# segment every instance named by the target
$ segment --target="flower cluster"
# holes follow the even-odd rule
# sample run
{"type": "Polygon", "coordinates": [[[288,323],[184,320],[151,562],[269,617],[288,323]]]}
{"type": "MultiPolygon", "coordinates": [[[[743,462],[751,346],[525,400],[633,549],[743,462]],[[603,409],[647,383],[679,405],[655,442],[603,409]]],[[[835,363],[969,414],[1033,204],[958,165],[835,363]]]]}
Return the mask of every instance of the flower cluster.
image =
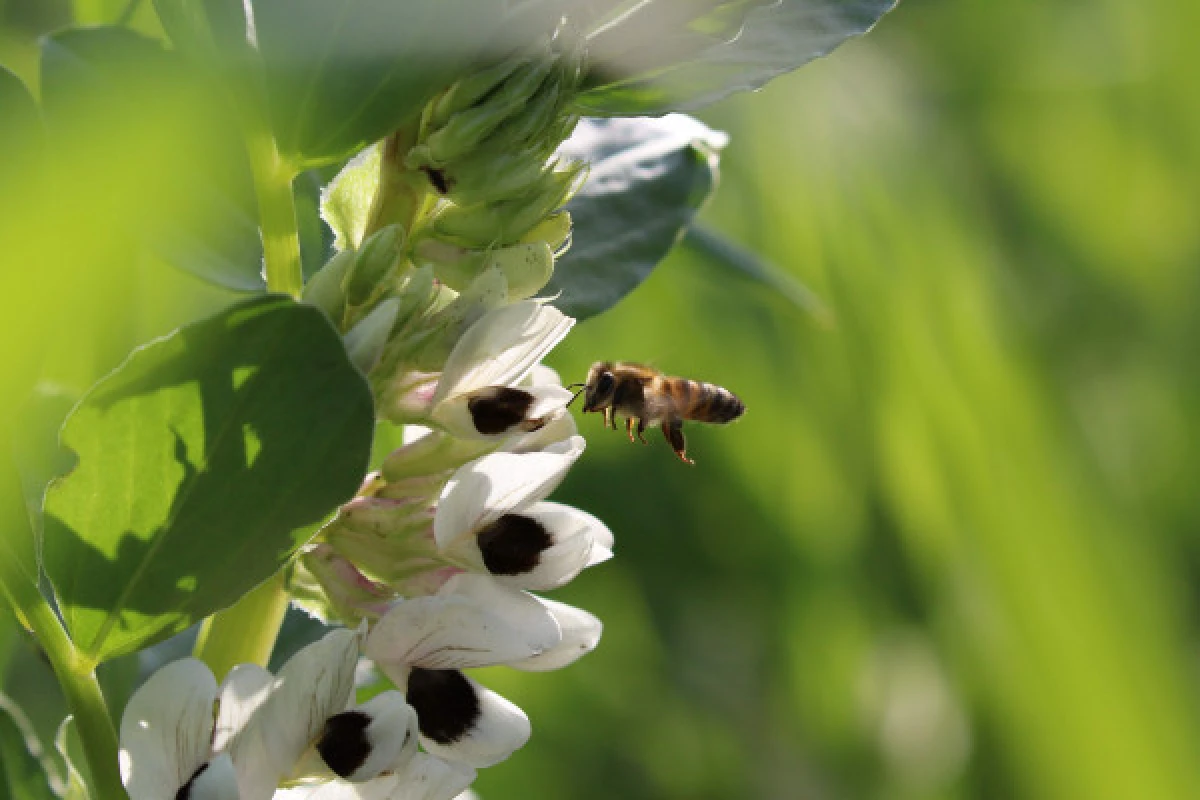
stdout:
{"type": "Polygon", "coordinates": [[[305,299],[324,310],[344,337],[348,351],[373,384],[379,417],[404,426],[404,441],[298,555],[289,570],[288,588],[296,602],[326,622],[346,624],[294,656],[276,676],[254,665],[238,665],[220,685],[201,662],[184,659],[157,672],[133,697],[122,724],[123,773],[131,798],[451,798],[466,788],[478,769],[502,761],[529,739],[531,725],[522,710],[463,674],[465,669],[500,665],[537,672],[564,667],[597,646],[602,623],[590,613],[530,593],[554,589],[612,555],[612,532],[591,514],[547,499],[585,448],[566,407],[572,396],[541,360],[569,331],[574,321],[534,295],[549,281],[555,254],[569,242],[570,217],[560,207],[577,184],[582,169],[549,160],[575,122],[565,112],[578,79],[578,62],[554,40],[542,55],[525,53],[456,85],[429,105],[414,144],[400,153],[394,136],[350,163],[326,193],[323,210],[342,248],[305,288],[305,299]],[[366,669],[385,690],[356,705],[355,673],[366,669]]]}

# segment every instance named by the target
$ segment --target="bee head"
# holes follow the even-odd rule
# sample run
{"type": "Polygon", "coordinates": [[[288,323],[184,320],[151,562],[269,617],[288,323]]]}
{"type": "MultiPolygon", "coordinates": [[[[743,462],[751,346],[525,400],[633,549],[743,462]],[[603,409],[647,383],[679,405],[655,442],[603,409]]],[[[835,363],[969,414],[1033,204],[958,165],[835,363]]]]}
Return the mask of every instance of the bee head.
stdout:
{"type": "Polygon", "coordinates": [[[590,369],[585,386],[584,412],[592,412],[601,410],[611,405],[617,384],[612,369],[612,362],[595,362],[590,369]]]}

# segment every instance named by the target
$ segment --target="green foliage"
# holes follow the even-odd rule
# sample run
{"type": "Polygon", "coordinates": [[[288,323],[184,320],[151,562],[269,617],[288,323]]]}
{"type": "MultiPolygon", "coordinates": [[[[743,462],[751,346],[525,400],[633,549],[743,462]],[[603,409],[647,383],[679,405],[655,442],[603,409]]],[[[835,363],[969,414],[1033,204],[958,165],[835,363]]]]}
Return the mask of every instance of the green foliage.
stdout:
{"type": "Polygon", "coordinates": [[[63,443],[77,454],[79,463],[70,474],[52,486],[46,497],[45,565],[73,640],[86,655],[101,660],[146,646],[227,605],[277,570],[303,538],[297,530],[318,520],[357,488],[367,461],[373,420],[369,394],[361,376],[348,362],[340,340],[321,312],[272,295],[241,304],[136,351],[122,367],[95,386],[63,425],[63,443]]]}
{"type": "Polygon", "coordinates": [[[596,63],[589,77],[590,88],[576,102],[586,114],[624,116],[696,109],[738,92],[756,89],[776,77],[830,52],[848,38],[867,32],[894,4],[895,0],[783,0],[776,2],[749,0],[727,3],[695,2],[691,0],[655,0],[640,4],[594,35],[590,43],[596,63]]]}
{"type": "Polygon", "coordinates": [[[51,789],[50,775],[54,776],[61,783],[50,757],[43,749],[24,714],[7,695],[0,694],[0,796],[25,800],[55,800],[60,796],[51,789]]]}
{"type": "Polygon", "coordinates": [[[727,137],[688,118],[677,115],[661,119],[583,120],[560,152],[590,165],[587,181],[567,205],[573,225],[571,248],[557,261],[554,275],[542,294],[556,297],[553,304],[575,318],[587,318],[610,308],[648,276],[682,235],[698,209],[715,189],[717,153],[727,137]]]}

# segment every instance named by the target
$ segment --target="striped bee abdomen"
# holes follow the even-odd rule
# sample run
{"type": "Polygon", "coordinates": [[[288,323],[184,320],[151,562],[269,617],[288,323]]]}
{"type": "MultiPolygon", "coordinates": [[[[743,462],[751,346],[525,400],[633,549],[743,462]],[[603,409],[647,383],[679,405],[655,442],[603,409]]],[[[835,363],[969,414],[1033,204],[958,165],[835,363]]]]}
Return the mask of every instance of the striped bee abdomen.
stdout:
{"type": "Polygon", "coordinates": [[[719,424],[727,423],[736,419],[744,413],[745,407],[741,400],[729,390],[714,384],[682,379],[678,379],[675,393],[684,419],[719,424]]]}

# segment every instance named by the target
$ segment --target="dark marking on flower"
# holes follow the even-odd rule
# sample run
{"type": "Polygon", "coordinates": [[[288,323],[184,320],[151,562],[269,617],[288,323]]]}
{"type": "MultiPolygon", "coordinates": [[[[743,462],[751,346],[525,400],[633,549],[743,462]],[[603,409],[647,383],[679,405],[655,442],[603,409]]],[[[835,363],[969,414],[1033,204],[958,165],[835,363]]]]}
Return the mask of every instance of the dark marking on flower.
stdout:
{"type": "Polygon", "coordinates": [[[452,182],[443,170],[425,166],[420,169],[424,172],[437,192],[442,195],[446,195],[452,187],[452,182]]]}
{"type": "Polygon", "coordinates": [[[371,719],[368,715],[360,711],[348,711],[330,717],[326,722],[316,746],[318,753],[334,773],[343,778],[349,777],[364,763],[371,751],[371,745],[367,732],[371,719]]]}
{"type": "Polygon", "coordinates": [[[417,713],[418,727],[422,734],[440,744],[452,744],[465,736],[478,722],[481,712],[480,701],[474,688],[459,670],[433,670],[413,667],[408,678],[407,702],[417,713]]]}
{"type": "Polygon", "coordinates": [[[534,402],[534,396],[523,390],[507,387],[490,387],[478,391],[468,400],[467,407],[477,431],[486,435],[501,434],[509,431],[518,426],[523,430],[536,430],[544,424],[539,420],[527,420],[526,416],[534,402]],[[529,428],[528,423],[536,423],[536,427],[529,428]]]}
{"type": "Polygon", "coordinates": [[[188,800],[191,796],[191,791],[194,784],[202,773],[208,768],[209,763],[205,762],[199,766],[187,782],[179,788],[175,795],[175,800],[188,800]]]}
{"type": "Polygon", "coordinates": [[[554,544],[554,539],[544,526],[532,518],[519,514],[504,514],[486,527],[476,536],[486,568],[492,575],[517,575],[529,573],[538,566],[542,553],[554,544]]]}

